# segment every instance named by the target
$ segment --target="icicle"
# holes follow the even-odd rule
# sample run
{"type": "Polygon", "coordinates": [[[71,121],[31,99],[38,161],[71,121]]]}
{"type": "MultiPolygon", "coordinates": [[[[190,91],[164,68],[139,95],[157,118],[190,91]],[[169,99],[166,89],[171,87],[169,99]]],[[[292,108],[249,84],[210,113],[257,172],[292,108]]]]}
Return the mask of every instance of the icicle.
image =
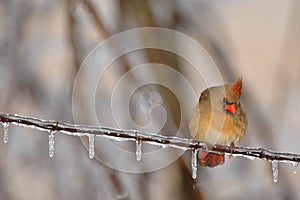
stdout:
{"type": "Polygon", "coordinates": [[[275,182],[275,184],[278,180],[278,161],[277,160],[273,160],[272,162],[272,166],[273,178],[273,182],[275,182]]]}
{"type": "Polygon", "coordinates": [[[192,168],[192,178],[195,179],[197,178],[197,174],[198,160],[198,153],[199,149],[193,149],[192,152],[191,162],[192,168]]]}
{"type": "Polygon", "coordinates": [[[298,170],[298,166],[300,164],[297,162],[293,162],[292,165],[293,169],[293,173],[296,174],[297,174],[298,170]]]}
{"type": "Polygon", "coordinates": [[[3,130],[4,130],[3,141],[4,143],[8,143],[9,137],[9,123],[5,122],[3,124],[2,122],[3,130]]]}
{"type": "Polygon", "coordinates": [[[92,159],[94,158],[95,153],[94,146],[95,148],[94,142],[95,144],[95,135],[90,135],[88,136],[89,138],[89,158],[92,159]]]}
{"type": "Polygon", "coordinates": [[[136,142],[136,160],[139,161],[141,160],[142,152],[142,141],[139,139],[137,139],[136,142]]]}
{"type": "Polygon", "coordinates": [[[118,193],[116,194],[116,198],[119,200],[123,200],[128,198],[129,194],[129,192],[127,191],[122,191],[122,193],[118,193]]]}
{"type": "Polygon", "coordinates": [[[51,131],[49,135],[49,156],[51,159],[54,155],[54,145],[55,141],[54,136],[54,131],[51,131]]]}

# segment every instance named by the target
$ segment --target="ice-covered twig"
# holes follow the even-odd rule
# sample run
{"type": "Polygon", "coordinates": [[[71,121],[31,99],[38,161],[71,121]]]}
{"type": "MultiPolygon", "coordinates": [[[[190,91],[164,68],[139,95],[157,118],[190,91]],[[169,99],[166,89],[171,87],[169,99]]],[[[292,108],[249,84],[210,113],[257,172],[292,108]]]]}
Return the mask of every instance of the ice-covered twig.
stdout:
{"type": "Polygon", "coordinates": [[[12,114],[4,113],[0,113],[0,121],[4,128],[4,142],[7,142],[8,134],[8,128],[10,124],[46,131],[49,136],[49,156],[53,158],[54,152],[54,132],[58,134],[58,132],[74,136],[89,136],[89,156],[92,160],[94,156],[94,143],[95,137],[103,137],[114,140],[123,141],[136,141],[136,158],[139,162],[141,158],[142,150],[142,142],[143,142],[162,147],[162,148],[169,147],[185,150],[192,150],[192,156],[191,162],[192,166],[192,177],[195,179],[197,175],[197,151],[203,151],[227,155],[234,157],[243,157],[251,160],[258,159],[266,160],[272,163],[273,181],[277,183],[278,177],[278,165],[280,162],[292,164],[293,172],[297,174],[297,168],[300,161],[300,154],[284,152],[277,152],[262,148],[256,147],[244,147],[238,146],[234,147],[227,145],[219,145],[208,148],[212,145],[192,139],[183,138],[159,135],[160,134],[146,133],[135,130],[126,130],[100,126],[75,125],[51,120],[45,120],[12,114]]]}
{"type": "Polygon", "coordinates": [[[14,114],[0,113],[0,121],[2,124],[9,123],[20,126],[47,131],[47,134],[52,131],[58,132],[70,135],[79,136],[88,136],[92,135],[109,138],[109,139],[138,141],[144,142],[159,146],[165,147],[166,145],[170,147],[186,150],[201,150],[216,153],[228,155],[235,157],[244,157],[250,159],[261,159],[271,161],[276,160],[274,161],[289,163],[295,163],[300,162],[300,154],[281,152],[277,152],[262,148],[254,147],[246,147],[236,146],[235,148],[225,145],[220,145],[207,149],[208,145],[204,142],[199,141],[195,142],[195,139],[191,139],[168,136],[158,135],[159,134],[145,133],[134,130],[126,130],[100,126],[96,126],[74,125],[66,123],[54,121],[55,120],[44,120],[25,116],[21,116],[14,114]]]}

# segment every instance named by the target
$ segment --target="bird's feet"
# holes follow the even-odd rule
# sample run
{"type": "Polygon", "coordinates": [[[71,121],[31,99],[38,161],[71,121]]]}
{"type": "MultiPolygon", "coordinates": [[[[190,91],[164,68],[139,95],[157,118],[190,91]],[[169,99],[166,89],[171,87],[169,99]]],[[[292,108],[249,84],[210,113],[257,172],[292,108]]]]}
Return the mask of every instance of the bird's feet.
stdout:
{"type": "Polygon", "coordinates": [[[229,158],[230,160],[233,156],[232,155],[232,153],[235,148],[235,146],[233,142],[231,142],[230,147],[230,153],[229,158]]]}

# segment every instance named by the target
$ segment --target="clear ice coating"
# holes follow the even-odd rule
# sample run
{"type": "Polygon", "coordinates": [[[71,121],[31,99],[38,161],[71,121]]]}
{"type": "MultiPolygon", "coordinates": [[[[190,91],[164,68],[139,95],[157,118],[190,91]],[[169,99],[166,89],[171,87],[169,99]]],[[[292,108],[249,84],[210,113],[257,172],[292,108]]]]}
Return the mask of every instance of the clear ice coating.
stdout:
{"type": "Polygon", "coordinates": [[[89,158],[92,159],[94,158],[95,154],[95,149],[94,151],[95,143],[95,135],[91,135],[87,136],[89,137],[89,158]]]}
{"type": "Polygon", "coordinates": [[[193,149],[192,152],[191,162],[192,168],[192,178],[195,179],[197,178],[197,170],[198,164],[197,166],[198,162],[198,159],[197,161],[198,155],[198,149],[196,150],[197,149],[193,149]]]}
{"type": "Polygon", "coordinates": [[[119,200],[123,200],[128,198],[129,194],[129,192],[127,191],[122,191],[121,193],[117,193],[116,196],[117,199],[119,200]]]}
{"type": "Polygon", "coordinates": [[[141,160],[142,152],[142,141],[138,139],[137,141],[136,139],[136,160],[139,161],[141,160]]]}
{"type": "Polygon", "coordinates": [[[278,180],[278,161],[277,160],[273,160],[272,163],[272,167],[273,177],[273,181],[275,184],[278,180]]]}
{"type": "Polygon", "coordinates": [[[51,159],[54,155],[54,145],[55,141],[54,137],[54,133],[52,130],[51,133],[49,135],[49,156],[51,159]]]}
{"type": "Polygon", "coordinates": [[[296,174],[297,174],[298,170],[298,166],[300,164],[297,162],[293,162],[292,165],[293,169],[293,173],[296,174]]]}
{"type": "Polygon", "coordinates": [[[9,139],[9,123],[4,122],[3,124],[2,122],[3,130],[4,130],[3,141],[5,143],[7,143],[9,139]]]}

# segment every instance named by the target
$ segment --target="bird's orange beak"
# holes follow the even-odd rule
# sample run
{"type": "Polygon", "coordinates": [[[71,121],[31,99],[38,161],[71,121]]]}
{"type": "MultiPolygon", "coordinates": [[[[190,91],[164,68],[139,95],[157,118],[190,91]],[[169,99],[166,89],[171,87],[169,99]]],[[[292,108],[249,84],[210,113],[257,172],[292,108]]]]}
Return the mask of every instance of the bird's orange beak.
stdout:
{"type": "Polygon", "coordinates": [[[230,104],[225,106],[225,110],[230,113],[235,114],[236,110],[236,104],[230,104]]]}

